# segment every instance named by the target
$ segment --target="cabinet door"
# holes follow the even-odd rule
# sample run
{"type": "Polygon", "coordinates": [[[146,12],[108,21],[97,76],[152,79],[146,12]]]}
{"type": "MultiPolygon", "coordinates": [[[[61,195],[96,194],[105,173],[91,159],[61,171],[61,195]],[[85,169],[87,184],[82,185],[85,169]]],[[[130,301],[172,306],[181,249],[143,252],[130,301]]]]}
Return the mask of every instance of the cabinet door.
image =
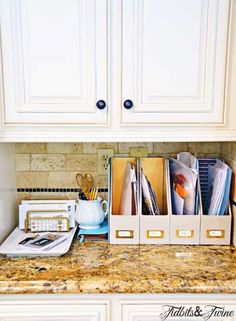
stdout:
{"type": "Polygon", "coordinates": [[[225,0],[123,0],[122,13],[122,124],[130,124],[197,124],[212,124],[224,125],[224,113],[225,72],[226,66],[227,38],[229,21],[230,1],[225,0]],[[130,110],[123,107],[124,101],[130,99],[134,104],[130,110]]]}
{"type": "Polygon", "coordinates": [[[107,108],[99,109],[95,106],[98,100],[107,101],[107,4],[106,0],[0,0],[1,37],[3,72],[4,102],[4,120],[6,124],[23,124],[27,123],[38,124],[66,124],[70,123],[81,124],[107,124],[107,108]]]}
{"type": "Polygon", "coordinates": [[[61,321],[109,321],[108,316],[108,312],[106,304],[72,304],[66,301],[60,304],[49,304],[45,301],[44,303],[40,304],[35,304],[31,302],[27,304],[8,304],[0,306],[0,321],[61,321]]]}

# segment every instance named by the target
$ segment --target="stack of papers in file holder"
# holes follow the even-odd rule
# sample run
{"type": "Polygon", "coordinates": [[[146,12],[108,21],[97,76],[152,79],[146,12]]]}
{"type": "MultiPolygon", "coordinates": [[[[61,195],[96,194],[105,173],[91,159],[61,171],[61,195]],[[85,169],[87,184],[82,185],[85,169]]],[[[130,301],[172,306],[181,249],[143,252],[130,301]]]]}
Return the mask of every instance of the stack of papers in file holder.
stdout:
{"type": "Polygon", "coordinates": [[[201,216],[200,244],[207,245],[215,244],[224,245],[229,245],[231,241],[232,216],[229,198],[232,171],[226,164],[222,164],[221,160],[214,158],[204,159],[199,159],[199,169],[201,189],[201,194],[203,206],[203,212],[201,216]],[[223,186],[215,186],[221,188],[221,192],[214,196],[218,201],[218,207],[213,199],[213,205],[216,209],[212,211],[209,206],[210,201],[209,196],[209,192],[211,189],[211,182],[209,182],[210,172],[215,169],[213,167],[217,166],[217,162],[220,163],[220,167],[223,167],[223,171],[225,171],[224,180],[220,178],[221,179],[217,181],[223,186]]]}

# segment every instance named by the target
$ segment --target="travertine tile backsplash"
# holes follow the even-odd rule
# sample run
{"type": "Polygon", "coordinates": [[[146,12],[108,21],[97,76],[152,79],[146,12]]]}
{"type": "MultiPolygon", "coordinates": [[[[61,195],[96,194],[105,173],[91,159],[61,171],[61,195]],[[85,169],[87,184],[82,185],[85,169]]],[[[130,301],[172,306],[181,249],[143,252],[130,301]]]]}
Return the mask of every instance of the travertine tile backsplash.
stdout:
{"type": "MultiPolygon", "coordinates": [[[[97,152],[99,148],[113,148],[115,157],[129,156],[130,148],[135,147],[146,147],[149,156],[174,156],[181,151],[189,151],[198,156],[204,156],[208,155],[217,156],[221,155],[221,143],[140,143],[135,143],[20,143],[16,144],[16,159],[17,181],[17,188],[45,189],[48,188],[65,188],[69,189],[78,187],[75,179],[77,172],[88,173],[93,175],[97,183],[100,183],[100,187],[107,188],[107,175],[98,175],[97,152]]],[[[50,192],[51,193],[40,191],[28,192],[22,192],[18,193],[18,198],[35,197],[53,196],[54,193],[50,192]]],[[[74,197],[77,195],[68,191],[60,192],[60,196],[74,197]]],[[[54,194],[58,196],[58,191],[54,194]]]]}
{"type": "MultiPolygon", "coordinates": [[[[75,179],[77,172],[88,173],[93,175],[97,183],[100,183],[100,187],[107,188],[107,175],[98,175],[97,152],[99,148],[113,148],[115,157],[128,157],[132,147],[146,147],[149,156],[175,156],[178,152],[185,151],[189,151],[197,156],[223,156],[231,166],[235,173],[236,167],[236,143],[227,142],[183,143],[136,143],[20,143],[16,144],[16,167],[17,185],[18,191],[21,189],[24,191],[18,192],[18,202],[22,199],[33,197],[63,197],[76,198],[77,194],[72,189],[78,187],[75,179]],[[25,188],[32,189],[31,191],[25,192],[25,188]],[[59,192],[58,189],[67,189],[59,192]],[[52,189],[49,193],[48,189],[52,189]]],[[[233,173],[231,197],[236,201],[236,180],[235,175],[233,173]]],[[[236,246],[236,224],[234,224],[234,243],[236,246]]],[[[232,206],[235,219],[236,219],[236,206],[232,206]]],[[[100,195],[106,198],[105,192],[100,195]]]]}

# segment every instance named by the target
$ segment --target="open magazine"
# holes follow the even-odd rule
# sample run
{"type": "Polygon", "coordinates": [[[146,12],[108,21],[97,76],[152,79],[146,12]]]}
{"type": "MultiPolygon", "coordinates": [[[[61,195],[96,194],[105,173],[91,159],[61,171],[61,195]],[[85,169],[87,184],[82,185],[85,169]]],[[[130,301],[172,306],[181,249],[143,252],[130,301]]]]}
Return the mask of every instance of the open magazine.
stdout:
{"type": "Polygon", "coordinates": [[[187,152],[178,154],[177,159],[170,159],[169,162],[170,176],[171,192],[172,210],[173,214],[182,215],[193,215],[197,214],[197,201],[198,203],[197,194],[198,165],[197,159],[194,156],[187,152]]]}

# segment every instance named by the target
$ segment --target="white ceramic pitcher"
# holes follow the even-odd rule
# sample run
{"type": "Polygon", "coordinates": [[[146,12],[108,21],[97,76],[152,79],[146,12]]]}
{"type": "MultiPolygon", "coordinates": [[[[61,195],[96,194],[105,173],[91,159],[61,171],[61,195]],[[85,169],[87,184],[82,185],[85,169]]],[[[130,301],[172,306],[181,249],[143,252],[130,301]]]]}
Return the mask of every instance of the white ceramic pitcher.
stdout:
{"type": "Polygon", "coordinates": [[[98,229],[103,222],[106,215],[107,215],[108,209],[107,201],[106,200],[100,201],[102,200],[79,200],[77,205],[77,209],[75,215],[75,219],[76,221],[82,229],[98,229]],[[104,208],[105,205],[105,210],[104,208]]]}

